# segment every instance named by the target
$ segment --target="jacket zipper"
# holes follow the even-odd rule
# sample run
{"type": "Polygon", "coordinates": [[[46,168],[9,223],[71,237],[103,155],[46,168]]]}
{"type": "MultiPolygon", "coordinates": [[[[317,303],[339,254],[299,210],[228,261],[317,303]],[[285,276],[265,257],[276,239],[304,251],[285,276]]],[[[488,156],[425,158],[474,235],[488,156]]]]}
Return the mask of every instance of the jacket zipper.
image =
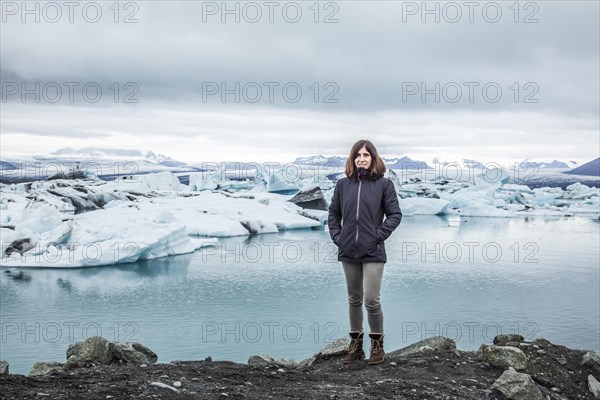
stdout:
{"type": "Polygon", "coordinates": [[[360,199],[360,195],[362,182],[359,177],[359,185],[357,197],[357,202],[356,221],[356,226],[355,245],[355,258],[357,258],[358,254],[357,255],[358,235],[358,219],[359,215],[360,199]]]}

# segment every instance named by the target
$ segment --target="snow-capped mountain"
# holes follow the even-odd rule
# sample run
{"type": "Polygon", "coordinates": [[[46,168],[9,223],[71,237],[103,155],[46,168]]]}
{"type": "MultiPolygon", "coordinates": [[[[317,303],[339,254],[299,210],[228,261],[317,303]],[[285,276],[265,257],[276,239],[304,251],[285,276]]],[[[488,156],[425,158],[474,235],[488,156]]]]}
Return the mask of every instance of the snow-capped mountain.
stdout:
{"type": "Polygon", "coordinates": [[[399,158],[390,158],[382,157],[383,160],[387,167],[391,169],[401,169],[405,168],[416,169],[429,169],[431,168],[427,163],[422,161],[414,160],[406,156],[399,158]]]}
{"type": "Polygon", "coordinates": [[[300,157],[295,159],[294,163],[300,165],[312,165],[344,167],[347,157],[337,156],[329,156],[317,155],[319,156],[314,156],[300,157]]]}
{"type": "MultiPolygon", "coordinates": [[[[134,149],[103,148],[95,147],[75,148],[65,147],[49,154],[54,157],[65,158],[76,158],[81,161],[90,159],[115,160],[144,161],[172,167],[186,165],[185,163],[175,160],[170,157],[161,154],[157,154],[152,151],[148,151],[144,155],[140,150],[134,149]]],[[[37,159],[46,159],[49,157],[43,156],[38,156],[37,159]]]]}
{"type": "Polygon", "coordinates": [[[66,148],[61,148],[49,154],[55,156],[63,156],[68,157],[73,156],[95,158],[122,158],[143,157],[142,151],[135,149],[122,149],[108,148],[90,147],[80,148],[64,147],[66,148]]]}
{"type": "MultiPolygon", "coordinates": [[[[312,165],[344,167],[348,156],[327,156],[319,155],[317,156],[300,157],[295,159],[294,163],[301,165],[312,165]]],[[[425,169],[432,168],[422,161],[413,160],[406,156],[400,158],[396,157],[393,158],[383,157],[382,158],[387,167],[391,169],[401,169],[405,167],[417,169],[425,169]]]]}
{"type": "Polygon", "coordinates": [[[596,176],[600,177],[600,157],[596,159],[582,165],[569,171],[564,172],[568,174],[583,175],[596,176]]]}
{"type": "Polygon", "coordinates": [[[433,165],[439,165],[443,166],[448,165],[456,165],[462,168],[470,168],[483,169],[489,161],[488,167],[499,163],[504,167],[533,170],[531,169],[570,169],[578,166],[578,162],[572,160],[564,161],[553,159],[528,159],[522,160],[506,159],[483,161],[472,159],[463,158],[462,160],[447,161],[437,157],[432,160],[433,165]]]}
{"type": "Polygon", "coordinates": [[[168,166],[174,167],[178,166],[182,166],[186,165],[186,163],[178,161],[175,160],[170,157],[161,154],[157,154],[151,151],[148,151],[145,156],[146,161],[154,161],[158,164],[168,166]]]}
{"type": "Polygon", "coordinates": [[[439,165],[444,166],[448,165],[457,166],[461,168],[470,169],[483,169],[485,166],[485,162],[479,161],[480,160],[468,159],[464,158],[460,160],[450,160],[452,161],[443,160],[438,157],[432,158],[432,163],[435,167],[439,165]]]}
{"type": "Polygon", "coordinates": [[[543,159],[525,159],[519,163],[519,168],[523,169],[532,168],[538,168],[542,169],[553,168],[566,168],[570,169],[578,166],[577,162],[572,160],[566,161],[562,161],[554,159],[553,160],[543,159]]]}
{"type": "Polygon", "coordinates": [[[18,164],[16,163],[7,162],[3,161],[0,160],[0,168],[2,171],[7,170],[15,170],[19,168],[18,164]]]}

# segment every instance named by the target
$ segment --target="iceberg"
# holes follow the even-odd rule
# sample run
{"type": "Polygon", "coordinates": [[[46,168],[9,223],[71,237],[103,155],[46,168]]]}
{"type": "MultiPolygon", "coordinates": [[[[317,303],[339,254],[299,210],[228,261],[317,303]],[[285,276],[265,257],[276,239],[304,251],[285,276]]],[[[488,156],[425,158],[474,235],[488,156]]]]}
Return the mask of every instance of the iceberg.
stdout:
{"type": "Polygon", "coordinates": [[[217,244],[219,237],[273,233],[288,229],[321,228],[320,219],[305,213],[302,208],[287,201],[289,197],[265,192],[254,193],[213,191],[192,192],[174,182],[172,174],[148,174],[133,185],[139,192],[114,189],[119,186],[132,190],[124,182],[69,181],[37,182],[24,190],[7,185],[0,187],[0,197],[2,245],[2,266],[19,266],[64,268],[118,264],[188,253],[203,247],[217,244]],[[95,196],[106,196],[111,189],[111,200],[100,208],[74,215],[69,208],[59,207],[74,197],[89,200],[90,192],[95,196]]]}
{"type": "Polygon", "coordinates": [[[29,237],[33,247],[24,253],[14,252],[7,254],[6,249],[11,243],[2,242],[3,255],[2,266],[71,268],[75,267],[109,265],[121,263],[126,263],[192,252],[199,248],[217,244],[217,239],[191,239],[188,235],[185,224],[166,211],[158,211],[151,213],[133,213],[125,209],[115,207],[105,210],[100,210],[78,215],[49,229],[51,225],[39,218],[39,213],[33,213],[14,228],[17,235],[29,237]],[[28,228],[21,229],[22,224],[28,228]]]}
{"type": "Polygon", "coordinates": [[[526,185],[511,183],[508,171],[501,169],[489,169],[483,174],[474,175],[471,180],[460,179],[450,179],[444,176],[434,175],[423,181],[410,175],[403,178],[396,174],[387,176],[395,182],[403,215],[454,215],[496,217],[518,217],[524,215],[569,216],[580,214],[600,214],[599,189],[589,187],[579,182],[570,185],[564,190],[559,187],[545,187],[532,189],[526,185]]]}
{"type": "MultiPolygon", "coordinates": [[[[0,185],[1,266],[16,266],[65,268],[127,263],[189,253],[201,248],[218,244],[219,238],[275,233],[291,229],[323,229],[327,216],[327,209],[313,210],[290,202],[301,186],[301,197],[294,200],[307,207],[315,198],[322,202],[330,202],[334,189],[334,182],[326,175],[300,176],[295,183],[283,179],[282,170],[267,174],[262,170],[257,172],[255,180],[236,181],[203,174],[191,174],[189,186],[180,184],[174,174],[163,172],[109,182],[93,179],[40,181],[24,184],[0,185]]],[[[454,215],[494,217],[600,215],[600,189],[578,182],[565,187],[542,187],[532,189],[526,185],[511,183],[507,171],[491,170],[470,179],[432,176],[422,180],[390,170],[387,175],[394,183],[403,215],[454,215]]]]}
{"type": "Polygon", "coordinates": [[[254,181],[249,179],[243,180],[235,180],[227,179],[223,173],[220,177],[211,172],[204,172],[200,173],[190,174],[189,179],[189,191],[216,190],[235,190],[250,189],[254,187],[254,181]]]}

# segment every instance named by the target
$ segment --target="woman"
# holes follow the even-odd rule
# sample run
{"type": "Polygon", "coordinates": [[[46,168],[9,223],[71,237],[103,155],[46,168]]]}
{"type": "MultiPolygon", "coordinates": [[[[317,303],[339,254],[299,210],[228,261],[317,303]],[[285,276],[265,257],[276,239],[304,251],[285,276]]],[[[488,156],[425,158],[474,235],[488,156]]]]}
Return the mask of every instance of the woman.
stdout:
{"type": "Polygon", "coordinates": [[[386,168],[374,145],[369,140],[359,140],[352,147],[345,169],[346,177],[337,182],[329,209],[328,224],[331,238],[338,248],[338,260],[342,262],[347,286],[349,306],[350,332],[351,340],[347,356],[343,359],[343,363],[350,363],[364,359],[363,342],[363,297],[367,311],[371,342],[369,365],[379,364],[384,361],[383,339],[384,335],[382,310],[380,303],[380,291],[384,265],[387,261],[384,242],[401,222],[402,215],[393,183],[388,179],[383,177],[386,168]]]}

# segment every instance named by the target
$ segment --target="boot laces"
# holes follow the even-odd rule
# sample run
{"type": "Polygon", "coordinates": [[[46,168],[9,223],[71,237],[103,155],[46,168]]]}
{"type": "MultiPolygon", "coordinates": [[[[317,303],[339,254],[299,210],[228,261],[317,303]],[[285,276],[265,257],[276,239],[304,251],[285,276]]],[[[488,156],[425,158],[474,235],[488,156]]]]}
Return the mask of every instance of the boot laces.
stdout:
{"type": "Polygon", "coordinates": [[[358,340],[354,339],[352,339],[350,344],[349,351],[352,352],[356,352],[358,349],[358,344],[359,346],[358,340]]]}
{"type": "Polygon", "coordinates": [[[379,340],[373,340],[371,346],[371,352],[379,353],[382,350],[381,343],[379,340]]]}

